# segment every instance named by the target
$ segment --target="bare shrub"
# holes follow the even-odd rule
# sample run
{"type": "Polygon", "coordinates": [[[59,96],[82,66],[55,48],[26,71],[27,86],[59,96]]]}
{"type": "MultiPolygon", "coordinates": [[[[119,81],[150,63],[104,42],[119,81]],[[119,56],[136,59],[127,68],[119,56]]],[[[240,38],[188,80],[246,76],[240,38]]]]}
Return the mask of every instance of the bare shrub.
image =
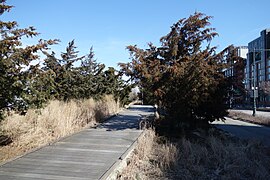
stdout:
{"type": "Polygon", "coordinates": [[[1,129],[3,130],[4,134],[12,138],[13,141],[14,142],[7,146],[0,147],[0,162],[2,162],[21,154],[31,149],[39,147],[49,143],[61,137],[71,134],[80,130],[85,127],[92,126],[101,119],[104,119],[110,115],[117,113],[119,109],[119,103],[114,101],[113,96],[105,96],[101,101],[97,102],[92,99],[81,101],[72,101],[68,102],[52,101],[44,109],[36,110],[29,110],[25,116],[22,116],[17,114],[13,114],[7,117],[0,125],[1,129]],[[96,115],[97,111],[102,111],[102,114],[96,120],[96,115]]]}

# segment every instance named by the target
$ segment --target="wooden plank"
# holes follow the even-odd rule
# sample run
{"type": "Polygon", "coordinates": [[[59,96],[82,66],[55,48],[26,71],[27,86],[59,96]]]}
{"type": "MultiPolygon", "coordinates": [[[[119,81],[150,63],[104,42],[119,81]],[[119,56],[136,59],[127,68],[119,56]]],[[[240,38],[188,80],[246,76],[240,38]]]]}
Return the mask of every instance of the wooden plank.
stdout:
{"type": "Polygon", "coordinates": [[[44,180],[44,178],[39,178],[35,177],[35,178],[28,177],[24,177],[20,176],[20,177],[13,175],[15,176],[11,175],[6,175],[0,174],[0,179],[3,180],[44,180]]]}
{"type": "Polygon", "coordinates": [[[96,143],[92,143],[78,142],[59,142],[58,145],[61,144],[62,147],[74,147],[72,146],[86,148],[92,147],[99,148],[104,148],[108,149],[108,147],[117,148],[119,147],[126,148],[130,146],[127,144],[106,144],[102,142],[97,143],[96,141],[96,143]]]}
{"type": "Polygon", "coordinates": [[[15,163],[9,163],[3,166],[4,167],[21,167],[19,166],[28,167],[34,166],[41,167],[45,166],[58,167],[64,167],[71,166],[75,167],[84,166],[102,166],[107,163],[103,161],[96,162],[98,161],[88,161],[84,162],[80,161],[73,161],[68,160],[60,161],[62,160],[57,160],[39,159],[37,162],[37,159],[32,159],[26,158],[22,161],[18,161],[15,163]]]}
{"type": "Polygon", "coordinates": [[[76,179],[80,180],[89,179],[99,179],[129,148],[142,132],[143,131],[137,129],[139,122],[140,115],[149,114],[149,112],[143,108],[137,108],[128,110],[113,118],[96,128],[88,129],[69,137],[65,138],[60,141],[28,154],[16,160],[3,165],[0,168],[0,179],[8,180],[10,179],[14,180],[18,179],[22,180],[29,179],[50,179],[63,180],[76,179]]]}
{"type": "Polygon", "coordinates": [[[8,179],[8,178],[13,180],[13,179],[17,178],[18,180],[25,179],[36,179],[53,180],[89,180],[89,178],[85,177],[79,177],[69,176],[55,175],[43,174],[27,173],[11,172],[13,173],[2,171],[0,169],[0,176],[5,177],[5,179],[3,178],[3,180],[4,180],[8,179]]]}

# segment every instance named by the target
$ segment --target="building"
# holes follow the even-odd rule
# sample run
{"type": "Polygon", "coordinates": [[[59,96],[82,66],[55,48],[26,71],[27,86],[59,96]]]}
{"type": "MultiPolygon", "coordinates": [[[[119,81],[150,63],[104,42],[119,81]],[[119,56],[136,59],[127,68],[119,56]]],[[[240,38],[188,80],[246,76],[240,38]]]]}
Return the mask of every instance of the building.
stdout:
{"type": "Polygon", "coordinates": [[[263,103],[269,103],[270,99],[270,97],[267,92],[263,86],[264,86],[266,82],[270,81],[270,29],[266,29],[262,31],[261,30],[260,36],[252,41],[248,43],[248,49],[247,60],[245,68],[245,88],[247,91],[249,98],[253,98],[253,93],[254,85],[255,83],[255,90],[258,90],[258,103],[262,104],[263,103]]]}
{"type": "MultiPolygon", "coordinates": [[[[236,70],[234,65],[235,65],[236,62],[235,62],[229,61],[231,62],[227,62],[227,63],[229,67],[224,70],[224,73],[225,77],[232,77],[236,75],[237,74],[237,70],[236,70]],[[228,64],[228,63],[232,63],[233,64],[228,64]]],[[[248,50],[248,47],[246,46],[240,46],[236,47],[236,56],[243,58],[243,62],[244,61],[246,62],[248,50]]]]}
{"type": "Polygon", "coordinates": [[[245,99],[245,87],[243,83],[243,80],[245,75],[244,70],[248,51],[248,47],[246,46],[241,46],[235,47],[231,46],[227,51],[225,57],[225,62],[228,68],[224,69],[224,74],[227,78],[230,85],[230,90],[228,93],[228,102],[227,102],[230,108],[231,108],[235,105],[244,103],[245,99]]]}

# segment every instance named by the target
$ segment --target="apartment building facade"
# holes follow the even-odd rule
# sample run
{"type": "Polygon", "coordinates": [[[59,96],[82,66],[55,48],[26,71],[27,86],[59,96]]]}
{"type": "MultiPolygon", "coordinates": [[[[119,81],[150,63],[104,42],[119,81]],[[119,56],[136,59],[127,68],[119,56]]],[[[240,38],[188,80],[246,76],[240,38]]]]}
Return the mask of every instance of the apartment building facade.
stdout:
{"type": "MultiPolygon", "coordinates": [[[[237,48],[236,46],[237,53],[236,51],[236,55],[244,59],[242,60],[246,62],[248,50],[248,47],[246,46],[238,46],[237,48]]],[[[236,62],[232,62],[233,64],[231,65],[229,65],[229,67],[225,69],[224,73],[225,77],[231,77],[236,75],[236,72],[237,74],[235,67],[234,69],[234,63],[236,62]]]]}
{"type": "Polygon", "coordinates": [[[270,83],[270,29],[266,29],[262,31],[261,30],[260,36],[252,41],[248,43],[248,50],[246,63],[245,70],[245,89],[247,90],[247,94],[249,98],[253,98],[253,94],[254,84],[255,86],[255,90],[258,91],[258,103],[263,102],[269,104],[270,99],[270,95],[268,95],[267,91],[267,87],[265,90],[265,84],[270,83]]]}

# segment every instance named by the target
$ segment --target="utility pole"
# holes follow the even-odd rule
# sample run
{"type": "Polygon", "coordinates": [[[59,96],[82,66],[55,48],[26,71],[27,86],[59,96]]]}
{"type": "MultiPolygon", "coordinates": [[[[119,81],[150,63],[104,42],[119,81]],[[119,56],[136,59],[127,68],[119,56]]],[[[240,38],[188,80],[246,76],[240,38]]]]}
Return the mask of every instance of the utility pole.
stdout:
{"type": "MultiPolygon", "coordinates": [[[[230,64],[230,74],[231,88],[230,97],[230,101],[229,106],[230,104],[230,110],[232,108],[233,102],[233,81],[234,77],[233,79],[234,75],[233,63],[235,63],[233,61],[235,60],[231,59],[230,64]]],[[[234,51],[233,52],[234,54],[234,51]]]]}
{"type": "Polygon", "coordinates": [[[256,88],[255,75],[255,71],[256,73],[255,69],[256,65],[255,67],[255,52],[256,54],[255,49],[254,47],[253,56],[253,114],[251,115],[256,116],[256,95],[255,97],[256,93],[256,88]]]}

